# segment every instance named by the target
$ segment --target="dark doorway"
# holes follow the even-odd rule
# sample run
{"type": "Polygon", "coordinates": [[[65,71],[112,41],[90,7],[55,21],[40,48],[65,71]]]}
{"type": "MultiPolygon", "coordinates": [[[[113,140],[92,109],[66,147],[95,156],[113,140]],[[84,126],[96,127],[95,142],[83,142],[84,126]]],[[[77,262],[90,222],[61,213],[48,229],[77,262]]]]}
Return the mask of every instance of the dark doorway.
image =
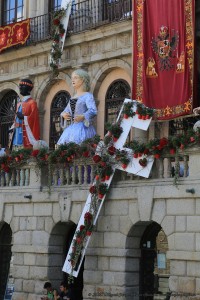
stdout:
{"type": "MultiPolygon", "coordinates": [[[[62,271],[63,266],[72,240],[77,226],[74,222],[58,222],[52,230],[49,242],[49,260],[48,279],[52,282],[53,286],[59,290],[60,283],[63,281],[68,282],[68,274],[62,271]]],[[[72,291],[73,297],[71,300],[82,300],[83,298],[82,294],[83,288],[83,280],[84,262],[83,262],[77,278],[74,278],[74,283],[70,287],[72,291]]]]}
{"type": "Polygon", "coordinates": [[[140,271],[140,300],[153,300],[154,298],[154,294],[156,294],[158,290],[158,283],[157,278],[154,274],[154,271],[155,261],[157,257],[156,240],[158,234],[161,229],[161,226],[155,222],[153,222],[147,227],[143,234],[140,247],[141,247],[140,271]]]}
{"type": "Polygon", "coordinates": [[[11,246],[12,236],[12,232],[10,227],[7,223],[3,223],[1,224],[0,225],[0,300],[3,300],[5,295],[6,287],[8,279],[10,266],[11,255],[12,255],[11,249],[12,245],[11,246]]]}

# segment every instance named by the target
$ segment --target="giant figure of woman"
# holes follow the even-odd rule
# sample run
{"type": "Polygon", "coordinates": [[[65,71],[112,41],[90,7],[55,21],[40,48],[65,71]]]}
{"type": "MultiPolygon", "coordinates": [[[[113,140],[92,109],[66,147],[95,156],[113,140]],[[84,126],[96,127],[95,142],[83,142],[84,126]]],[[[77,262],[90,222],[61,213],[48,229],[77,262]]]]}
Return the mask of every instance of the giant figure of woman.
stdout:
{"type": "Polygon", "coordinates": [[[70,121],[71,124],[64,130],[60,138],[57,143],[59,145],[68,143],[73,142],[77,144],[81,144],[85,140],[93,137],[96,133],[95,129],[93,125],[93,118],[97,115],[97,110],[93,94],[89,92],[90,90],[90,79],[89,75],[86,71],[82,69],[78,69],[73,72],[71,78],[73,87],[75,91],[75,95],[69,100],[68,104],[64,110],[61,114],[61,118],[66,121],[70,121]]]}

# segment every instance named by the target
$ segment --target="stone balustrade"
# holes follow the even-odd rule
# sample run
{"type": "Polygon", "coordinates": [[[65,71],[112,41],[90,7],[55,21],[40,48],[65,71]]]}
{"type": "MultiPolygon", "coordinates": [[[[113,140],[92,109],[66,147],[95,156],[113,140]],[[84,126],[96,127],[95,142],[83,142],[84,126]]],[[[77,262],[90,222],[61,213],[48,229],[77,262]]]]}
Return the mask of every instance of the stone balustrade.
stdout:
{"type": "MultiPolygon", "coordinates": [[[[81,160],[76,160],[71,164],[66,165],[64,164],[54,165],[51,171],[46,167],[39,170],[35,162],[30,160],[29,164],[20,168],[13,169],[10,173],[0,172],[0,187],[9,187],[18,186],[22,187],[33,186],[33,187],[50,186],[84,185],[91,184],[94,179],[96,166],[93,161],[89,159],[85,160],[79,159],[81,160]]],[[[196,155],[200,153],[200,148],[194,148],[189,151],[180,153],[177,156],[166,154],[159,158],[154,160],[154,163],[148,180],[157,179],[179,177],[194,177],[196,173],[196,155]]],[[[122,181],[143,179],[142,177],[117,170],[113,181],[122,181]]]]}

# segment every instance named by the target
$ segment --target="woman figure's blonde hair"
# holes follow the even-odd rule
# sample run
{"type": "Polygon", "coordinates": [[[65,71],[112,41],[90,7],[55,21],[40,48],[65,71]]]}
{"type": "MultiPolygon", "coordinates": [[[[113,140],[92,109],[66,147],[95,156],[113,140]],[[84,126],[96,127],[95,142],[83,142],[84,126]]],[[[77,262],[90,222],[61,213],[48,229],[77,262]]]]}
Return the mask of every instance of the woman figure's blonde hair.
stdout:
{"type": "Polygon", "coordinates": [[[84,90],[88,92],[90,89],[90,77],[88,73],[86,73],[88,72],[82,69],[78,69],[72,72],[74,73],[71,74],[75,74],[78,75],[82,80],[83,78],[84,90]]]}

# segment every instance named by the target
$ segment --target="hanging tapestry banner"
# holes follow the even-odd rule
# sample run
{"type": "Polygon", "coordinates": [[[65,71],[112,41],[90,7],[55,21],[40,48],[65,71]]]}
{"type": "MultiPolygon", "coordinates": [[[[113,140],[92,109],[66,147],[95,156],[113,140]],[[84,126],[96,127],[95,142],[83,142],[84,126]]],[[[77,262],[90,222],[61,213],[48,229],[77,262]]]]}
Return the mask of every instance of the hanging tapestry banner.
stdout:
{"type": "Polygon", "coordinates": [[[156,109],[156,115],[159,120],[168,120],[180,116],[187,115],[192,113],[194,99],[193,94],[194,52],[194,0],[133,0],[134,8],[133,35],[133,92],[132,99],[140,101],[146,106],[156,109]]]}
{"type": "Polygon", "coordinates": [[[30,19],[27,19],[25,20],[7,25],[2,27],[0,27],[0,52],[3,50],[16,45],[21,44],[23,45],[26,42],[30,35],[30,19]]]}

